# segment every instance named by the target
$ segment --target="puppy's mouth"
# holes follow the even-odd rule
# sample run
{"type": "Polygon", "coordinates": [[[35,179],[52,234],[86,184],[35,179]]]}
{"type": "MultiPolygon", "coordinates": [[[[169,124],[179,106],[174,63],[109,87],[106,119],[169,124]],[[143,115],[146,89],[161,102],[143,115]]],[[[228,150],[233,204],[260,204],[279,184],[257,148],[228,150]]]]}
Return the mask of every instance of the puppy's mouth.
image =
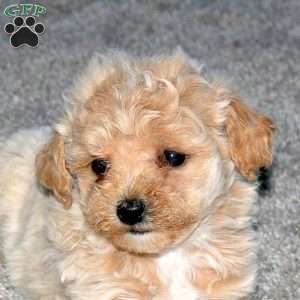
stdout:
{"type": "Polygon", "coordinates": [[[149,233],[152,231],[150,230],[142,230],[130,229],[129,232],[130,234],[137,235],[143,235],[147,233],[149,233]]]}

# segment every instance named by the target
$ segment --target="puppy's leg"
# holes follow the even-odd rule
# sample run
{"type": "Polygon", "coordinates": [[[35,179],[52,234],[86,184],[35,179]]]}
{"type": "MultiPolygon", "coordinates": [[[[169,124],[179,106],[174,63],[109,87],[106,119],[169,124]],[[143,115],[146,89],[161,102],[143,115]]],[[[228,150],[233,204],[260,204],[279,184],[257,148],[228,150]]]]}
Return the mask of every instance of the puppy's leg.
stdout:
{"type": "Polygon", "coordinates": [[[230,276],[225,279],[221,279],[213,270],[208,269],[201,271],[201,277],[199,281],[198,279],[197,287],[206,293],[207,299],[212,300],[236,300],[245,299],[246,295],[252,292],[253,288],[253,284],[255,277],[255,273],[249,273],[244,275],[233,277],[235,276],[230,276]]]}
{"type": "Polygon", "coordinates": [[[82,280],[79,282],[69,284],[66,289],[66,293],[70,299],[75,300],[152,300],[153,296],[151,294],[147,285],[136,279],[120,279],[113,277],[108,277],[104,278],[101,275],[98,280],[97,277],[91,278],[88,280],[82,280]]]}
{"type": "Polygon", "coordinates": [[[71,299],[67,297],[60,294],[56,295],[43,296],[40,298],[38,299],[41,300],[69,300],[71,299]]]}

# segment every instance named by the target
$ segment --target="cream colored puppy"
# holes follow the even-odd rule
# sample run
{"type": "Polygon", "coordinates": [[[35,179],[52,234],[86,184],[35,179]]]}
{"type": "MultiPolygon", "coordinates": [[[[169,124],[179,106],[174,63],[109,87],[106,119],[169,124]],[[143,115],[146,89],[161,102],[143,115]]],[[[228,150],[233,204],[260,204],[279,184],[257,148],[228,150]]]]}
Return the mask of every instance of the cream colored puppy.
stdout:
{"type": "Polygon", "coordinates": [[[252,291],[256,270],[254,236],[250,224],[256,194],[254,185],[246,181],[255,181],[257,168],[271,165],[271,141],[274,128],[271,120],[247,107],[232,93],[220,84],[206,82],[181,55],[135,59],[119,53],[112,53],[93,60],[85,73],[76,83],[68,98],[67,112],[53,130],[45,128],[19,132],[10,138],[0,151],[0,217],[1,247],[12,282],[30,299],[110,300],[115,299],[206,300],[210,299],[227,300],[241,299],[252,291]]]}

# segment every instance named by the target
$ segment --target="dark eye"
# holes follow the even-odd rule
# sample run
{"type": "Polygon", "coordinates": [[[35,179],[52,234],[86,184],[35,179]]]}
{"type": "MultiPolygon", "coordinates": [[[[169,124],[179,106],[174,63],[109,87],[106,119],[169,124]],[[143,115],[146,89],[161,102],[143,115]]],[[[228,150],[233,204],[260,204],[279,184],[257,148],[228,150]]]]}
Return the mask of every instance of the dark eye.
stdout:
{"type": "Polygon", "coordinates": [[[175,151],[169,150],[165,150],[164,153],[165,159],[168,163],[169,165],[173,167],[177,167],[183,164],[186,158],[186,155],[181,153],[179,153],[175,151]]]}
{"type": "Polygon", "coordinates": [[[108,166],[108,162],[104,160],[100,159],[96,159],[92,161],[91,166],[91,167],[93,171],[96,175],[103,175],[107,172],[108,166]]]}

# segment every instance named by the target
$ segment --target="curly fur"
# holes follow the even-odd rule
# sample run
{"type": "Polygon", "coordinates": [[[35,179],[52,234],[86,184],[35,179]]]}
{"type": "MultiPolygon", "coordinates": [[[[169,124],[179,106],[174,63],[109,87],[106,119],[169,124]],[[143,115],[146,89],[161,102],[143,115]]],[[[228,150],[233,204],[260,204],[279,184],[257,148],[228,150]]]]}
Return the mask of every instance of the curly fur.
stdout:
{"type": "Polygon", "coordinates": [[[241,299],[252,291],[256,272],[255,251],[255,238],[250,226],[256,195],[254,180],[257,169],[268,166],[272,163],[271,143],[274,127],[271,120],[242,104],[238,97],[220,83],[209,83],[192,68],[185,57],[179,55],[134,59],[123,53],[110,53],[94,58],[83,75],[75,82],[74,87],[66,96],[67,104],[66,112],[53,131],[47,128],[20,131],[10,138],[0,151],[0,220],[1,246],[12,281],[29,299],[72,299],[76,300],[143,299],[230,300],[241,299]],[[121,223],[116,216],[117,202],[124,197],[144,197],[149,207],[149,218],[137,228],[152,231],[141,235],[130,234],[128,226],[121,223]],[[172,168],[164,163],[161,158],[164,149],[172,149],[187,154],[187,159],[183,166],[172,168]],[[90,162],[96,158],[104,158],[110,162],[110,168],[106,176],[98,177],[91,171],[90,162]]]}

